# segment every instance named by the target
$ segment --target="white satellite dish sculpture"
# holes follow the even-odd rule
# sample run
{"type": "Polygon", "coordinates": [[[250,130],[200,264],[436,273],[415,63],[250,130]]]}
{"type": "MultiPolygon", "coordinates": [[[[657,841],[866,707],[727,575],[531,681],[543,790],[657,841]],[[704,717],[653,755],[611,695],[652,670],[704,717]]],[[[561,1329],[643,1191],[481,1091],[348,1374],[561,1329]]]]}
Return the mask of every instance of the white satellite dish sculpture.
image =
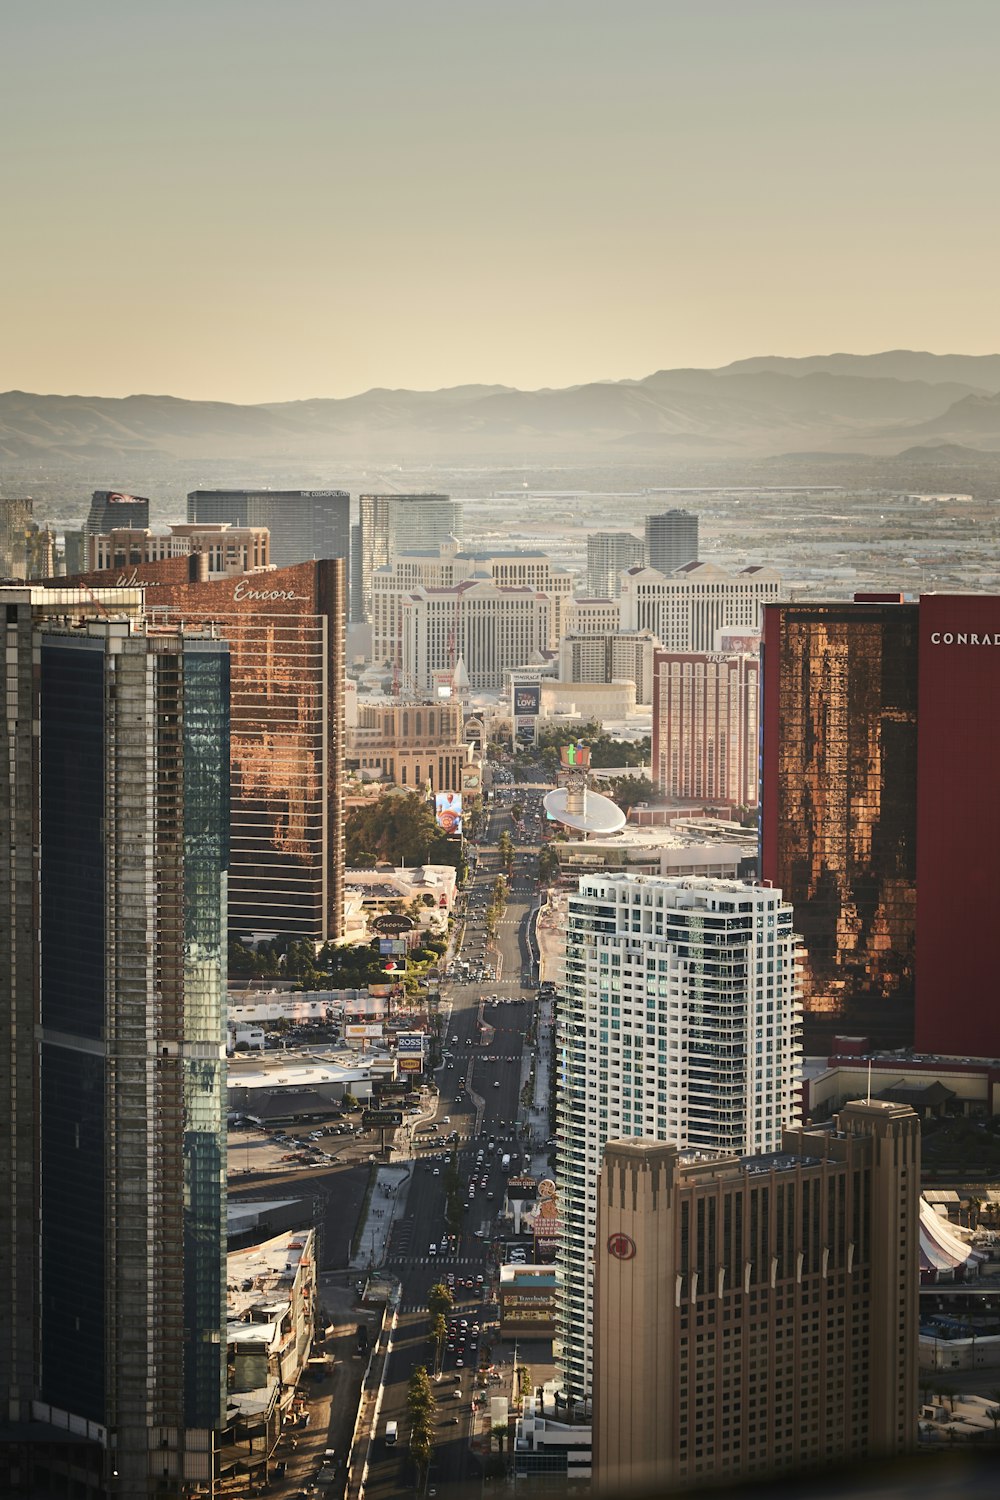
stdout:
{"type": "Polygon", "coordinates": [[[547,793],[542,804],[550,818],[583,835],[594,834],[607,835],[619,832],[626,824],[626,816],[611,799],[590,789],[588,785],[588,774],[590,763],[590,751],[588,746],[578,743],[560,748],[561,763],[566,777],[565,785],[547,793]]]}

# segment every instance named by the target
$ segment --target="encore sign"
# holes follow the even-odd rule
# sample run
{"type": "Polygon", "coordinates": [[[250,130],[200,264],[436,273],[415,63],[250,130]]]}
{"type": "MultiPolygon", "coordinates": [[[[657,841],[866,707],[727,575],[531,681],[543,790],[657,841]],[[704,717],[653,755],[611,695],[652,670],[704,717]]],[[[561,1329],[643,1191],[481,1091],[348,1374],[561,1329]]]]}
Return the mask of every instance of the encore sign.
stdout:
{"type": "Polygon", "coordinates": [[[274,589],[270,590],[254,589],[246,585],[241,579],[236,585],[233,592],[233,602],[249,601],[260,602],[294,601],[303,602],[308,602],[307,596],[298,595],[293,590],[274,589]]]}

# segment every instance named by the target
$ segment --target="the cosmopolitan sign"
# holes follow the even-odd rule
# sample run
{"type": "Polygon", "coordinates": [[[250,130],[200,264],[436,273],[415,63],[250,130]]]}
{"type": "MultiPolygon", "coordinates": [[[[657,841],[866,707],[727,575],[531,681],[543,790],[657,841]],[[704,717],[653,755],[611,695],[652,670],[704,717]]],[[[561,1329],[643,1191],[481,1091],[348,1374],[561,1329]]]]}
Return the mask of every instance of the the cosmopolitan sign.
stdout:
{"type": "Polygon", "coordinates": [[[929,639],[931,645],[986,646],[1000,646],[1000,632],[967,632],[936,631],[931,633],[929,639]]]}
{"type": "Polygon", "coordinates": [[[283,602],[288,601],[309,602],[307,596],[300,595],[291,590],[277,589],[268,590],[264,589],[254,589],[241,579],[236,585],[233,592],[233,602],[283,602]]]}

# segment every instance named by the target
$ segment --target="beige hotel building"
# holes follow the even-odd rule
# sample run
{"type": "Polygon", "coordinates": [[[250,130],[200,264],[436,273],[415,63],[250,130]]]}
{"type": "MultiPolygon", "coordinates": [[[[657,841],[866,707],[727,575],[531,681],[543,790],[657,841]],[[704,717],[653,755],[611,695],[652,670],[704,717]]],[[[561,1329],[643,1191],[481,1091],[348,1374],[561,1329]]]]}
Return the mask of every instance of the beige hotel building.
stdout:
{"type": "Polygon", "coordinates": [[[595,1471],[600,1495],[618,1497],[637,1487],[758,1479],[786,1471],[907,1452],[917,1434],[917,1338],[920,1134],[918,1118],[909,1106],[878,1100],[846,1104],[830,1130],[787,1128],[779,1152],[740,1158],[686,1151],[661,1141],[625,1138],[607,1143],[599,1184],[595,1268],[594,1406],[595,1471]]]}

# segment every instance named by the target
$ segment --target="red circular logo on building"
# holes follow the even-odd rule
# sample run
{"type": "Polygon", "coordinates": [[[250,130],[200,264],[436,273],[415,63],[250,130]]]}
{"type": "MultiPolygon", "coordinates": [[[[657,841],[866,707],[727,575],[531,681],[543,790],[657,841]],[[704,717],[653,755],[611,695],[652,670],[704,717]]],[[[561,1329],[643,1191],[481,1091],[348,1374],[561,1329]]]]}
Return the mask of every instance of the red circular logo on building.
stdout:
{"type": "Polygon", "coordinates": [[[607,1247],[610,1254],[617,1259],[626,1261],[632,1259],[636,1253],[636,1247],[633,1240],[625,1233],[615,1233],[610,1236],[607,1243],[607,1247]]]}

